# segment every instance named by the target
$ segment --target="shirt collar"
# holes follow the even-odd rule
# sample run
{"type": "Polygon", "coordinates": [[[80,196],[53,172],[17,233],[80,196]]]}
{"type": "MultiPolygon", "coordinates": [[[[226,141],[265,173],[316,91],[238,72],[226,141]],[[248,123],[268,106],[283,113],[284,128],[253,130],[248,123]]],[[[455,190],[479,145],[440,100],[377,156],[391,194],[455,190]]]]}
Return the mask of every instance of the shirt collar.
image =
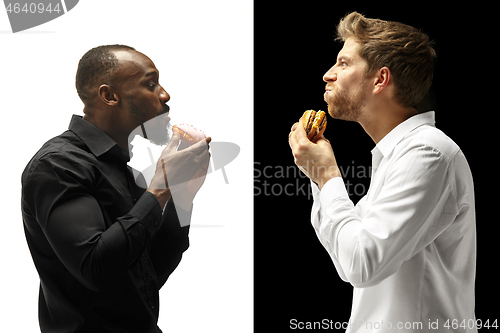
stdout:
{"type": "Polygon", "coordinates": [[[375,148],[372,150],[372,154],[378,149],[384,158],[390,155],[395,147],[407,134],[415,129],[420,126],[427,124],[434,126],[435,122],[435,115],[434,111],[429,111],[424,113],[418,114],[412,117],[403,122],[398,125],[379,141],[375,148]]]}
{"type": "Polygon", "coordinates": [[[128,153],[128,149],[121,149],[116,142],[107,135],[101,130],[89,122],[83,119],[83,117],[78,115],[73,115],[69,126],[69,130],[79,137],[95,156],[99,158],[109,152],[110,157],[126,162],[130,161],[130,157],[128,153]]]}

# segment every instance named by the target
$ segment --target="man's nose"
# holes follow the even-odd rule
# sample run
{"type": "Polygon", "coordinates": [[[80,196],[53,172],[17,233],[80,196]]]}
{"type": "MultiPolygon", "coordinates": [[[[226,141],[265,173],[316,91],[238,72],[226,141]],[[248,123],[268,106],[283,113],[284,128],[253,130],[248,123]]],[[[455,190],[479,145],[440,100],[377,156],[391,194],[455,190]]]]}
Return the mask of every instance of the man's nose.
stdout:
{"type": "Polygon", "coordinates": [[[170,100],[170,96],[162,86],[159,94],[159,98],[162,103],[166,103],[167,102],[170,100]]]}
{"type": "Polygon", "coordinates": [[[335,70],[335,66],[333,66],[324,74],[323,79],[324,82],[332,82],[337,80],[337,75],[335,70]]]}

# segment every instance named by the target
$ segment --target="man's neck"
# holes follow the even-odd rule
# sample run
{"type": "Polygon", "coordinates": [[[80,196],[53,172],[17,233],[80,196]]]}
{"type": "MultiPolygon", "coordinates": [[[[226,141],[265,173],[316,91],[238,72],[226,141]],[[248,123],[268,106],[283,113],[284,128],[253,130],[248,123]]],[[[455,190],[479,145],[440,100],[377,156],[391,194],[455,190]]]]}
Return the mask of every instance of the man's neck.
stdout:
{"type": "Polygon", "coordinates": [[[127,148],[129,143],[128,140],[128,135],[124,134],[117,130],[121,127],[115,123],[113,125],[108,119],[104,119],[101,117],[95,117],[93,113],[85,112],[83,119],[94,125],[102,131],[118,144],[122,148],[127,148]]]}
{"type": "Polygon", "coordinates": [[[400,107],[396,108],[388,108],[376,110],[371,110],[365,113],[363,117],[358,122],[372,139],[376,144],[397,126],[418,113],[418,111],[414,108],[405,108],[400,107]]]}

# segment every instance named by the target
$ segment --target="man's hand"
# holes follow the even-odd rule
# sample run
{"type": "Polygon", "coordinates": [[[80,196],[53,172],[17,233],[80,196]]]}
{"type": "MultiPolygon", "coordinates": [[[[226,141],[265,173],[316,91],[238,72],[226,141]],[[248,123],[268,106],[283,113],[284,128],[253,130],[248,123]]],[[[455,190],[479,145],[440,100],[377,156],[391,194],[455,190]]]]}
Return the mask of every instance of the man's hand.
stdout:
{"type": "MultiPolygon", "coordinates": [[[[195,196],[203,184],[205,180],[208,169],[209,163],[209,159],[206,159],[205,164],[201,166],[201,167],[190,181],[178,191],[174,191],[172,195],[175,205],[180,207],[186,211],[190,210],[195,196]]],[[[183,149],[181,141],[181,145],[179,146],[179,150],[183,149]]]]}
{"type": "Polygon", "coordinates": [[[322,135],[314,144],[309,140],[305,131],[302,125],[302,120],[292,126],[289,136],[289,144],[291,148],[295,163],[304,174],[317,184],[320,190],[329,179],[336,177],[341,177],[341,176],[330,142],[322,135]]]}
{"type": "Polygon", "coordinates": [[[157,163],[155,174],[152,179],[149,187],[147,190],[155,195],[159,200],[161,207],[164,207],[167,201],[173,196],[183,208],[190,207],[192,200],[203,183],[205,178],[208,166],[210,155],[208,151],[211,138],[209,137],[185,149],[178,151],[177,148],[180,140],[180,136],[178,131],[174,129],[172,137],[166,148],[163,151],[157,163]]]}

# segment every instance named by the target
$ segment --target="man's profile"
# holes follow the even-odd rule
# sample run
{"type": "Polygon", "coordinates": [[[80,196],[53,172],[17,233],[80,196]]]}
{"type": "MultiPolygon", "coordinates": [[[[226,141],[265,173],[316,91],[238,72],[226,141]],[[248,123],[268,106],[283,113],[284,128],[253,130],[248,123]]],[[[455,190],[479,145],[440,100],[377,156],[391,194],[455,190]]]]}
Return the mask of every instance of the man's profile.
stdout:
{"type": "MultiPolygon", "coordinates": [[[[344,43],[335,63],[322,78],[326,84],[324,98],[328,106],[328,113],[332,118],[358,122],[375,143],[372,153],[372,175],[369,191],[356,205],[350,200],[335,158],[334,147],[346,142],[331,144],[323,135],[315,144],[309,141],[302,126],[297,123],[293,125],[288,139],[296,165],[311,179],[314,201],[311,212],[311,222],[318,238],[329,254],[340,277],[354,286],[349,332],[444,332],[452,328],[457,332],[476,332],[474,306],[474,293],[476,254],[476,236],[474,190],[471,172],[463,152],[451,139],[434,126],[434,111],[419,112],[418,108],[431,85],[435,55],[431,40],[419,30],[401,23],[367,18],[354,11],[342,19],[337,27],[338,39],[344,43]]],[[[329,283],[318,277],[323,290],[331,290],[324,285],[329,283]]]]}
{"type": "Polygon", "coordinates": [[[159,83],[159,71],[148,57],[129,46],[119,45],[106,45],[91,49],[80,60],[76,76],[76,89],[84,105],[84,117],[73,115],[68,130],[45,143],[27,165],[22,175],[22,212],[27,242],[40,278],[39,305],[39,324],[42,332],[161,332],[157,325],[159,310],[159,290],[180,262],[183,253],[189,246],[189,222],[194,198],[204,181],[209,161],[208,138],[184,149],[178,149],[179,135],[175,130],[169,139],[168,94],[159,83]],[[148,124],[147,138],[153,142],[167,145],[158,161],[155,173],[149,185],[133,176],[132,169],[128,166],[131,132],[148,124]]]}

